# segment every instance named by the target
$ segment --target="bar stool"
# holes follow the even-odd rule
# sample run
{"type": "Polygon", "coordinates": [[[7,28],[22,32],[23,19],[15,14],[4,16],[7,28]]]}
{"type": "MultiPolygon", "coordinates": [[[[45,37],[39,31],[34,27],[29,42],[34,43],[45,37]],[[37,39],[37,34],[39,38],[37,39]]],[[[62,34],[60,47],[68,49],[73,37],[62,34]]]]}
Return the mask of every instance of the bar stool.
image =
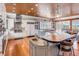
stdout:
{"type": "Polygon", "coordinates": [[[60,44],[58,48],[59,48],[58,55],[59,55],[61,51],[62,53],[62,54],[64,57],[66,52],[70,55],[68,56],[73,56],[71,55],[75,56],[74,50],[73,47],[73,42],[70,40],[65,40],[61,42],[60,43],[60,44]]]}

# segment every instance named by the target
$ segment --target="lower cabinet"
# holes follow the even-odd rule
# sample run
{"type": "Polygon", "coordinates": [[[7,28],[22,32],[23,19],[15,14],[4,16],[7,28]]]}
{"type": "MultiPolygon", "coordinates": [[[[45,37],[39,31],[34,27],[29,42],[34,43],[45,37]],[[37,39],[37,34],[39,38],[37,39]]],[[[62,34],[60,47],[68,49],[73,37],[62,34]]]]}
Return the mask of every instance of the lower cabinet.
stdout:
{"type": "Polygon", "coordinates": [[[40,45],[40,46],[33,43],[36,43],[31,40],[29,42],[29,47],[30,51],[29,49],[30,56],[57,56],[58,50],[57,46],[55,46],[57,45],[53,43],[52,45],[51,43],[50,45],[50,42],[48,46],[47,44],[43,46],[40,45]]]}
{"type": "Polygon", "coordinates": [[[30,51],[29,51],[31,56],[47,56],[48,54],[47,46],[42,47],[36,46],[32,45],[34,46],[31,45],[30,47],[30,51]]]}

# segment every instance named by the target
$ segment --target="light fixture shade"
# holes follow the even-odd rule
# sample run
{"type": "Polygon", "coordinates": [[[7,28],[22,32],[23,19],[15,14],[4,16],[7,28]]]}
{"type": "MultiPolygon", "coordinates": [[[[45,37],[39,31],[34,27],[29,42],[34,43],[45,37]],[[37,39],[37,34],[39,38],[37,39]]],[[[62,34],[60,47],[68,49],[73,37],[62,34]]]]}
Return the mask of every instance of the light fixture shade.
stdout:
{"type": "Polygon", "coordinates": [[[31,10],[34,10],[34,8],[31,8],[31,10]]]}
{"type": "Polygon", "coordinates": [[[56,15],[55,16],[56,18],[61,17],[62,14],[61,9],[61,4],[57,4],[56,11],[56,15]]]}
{"type": "Polygon", "coordinates": [[[38,5],[39,4],[35,4],[36,8],[38,5]]]}

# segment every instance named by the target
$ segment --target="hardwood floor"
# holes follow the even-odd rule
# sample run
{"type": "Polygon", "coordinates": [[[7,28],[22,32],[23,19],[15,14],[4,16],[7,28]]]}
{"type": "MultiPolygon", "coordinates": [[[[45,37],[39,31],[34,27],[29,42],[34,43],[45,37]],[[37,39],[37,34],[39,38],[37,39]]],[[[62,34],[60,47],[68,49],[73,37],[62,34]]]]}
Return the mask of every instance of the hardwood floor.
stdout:
{"type": "MultiPolygon", "coordinates": [[[[8,43],[7,48],[5,52],[5,56],[29,56],[29,38],[25,37],[27,38],[16,40],[9,40],[8,43]]],[[[79,42],[78,44],[75,40],[74,47],[75,55],[78,56],[79,56],[79,42]]]]}
{"type": "Polygon", "coordinates": [[[29,56],[29,39],[25,38],[24,39],[16,40],[9,40],[8,43],[5,53],[5,56],[29,56]]]}

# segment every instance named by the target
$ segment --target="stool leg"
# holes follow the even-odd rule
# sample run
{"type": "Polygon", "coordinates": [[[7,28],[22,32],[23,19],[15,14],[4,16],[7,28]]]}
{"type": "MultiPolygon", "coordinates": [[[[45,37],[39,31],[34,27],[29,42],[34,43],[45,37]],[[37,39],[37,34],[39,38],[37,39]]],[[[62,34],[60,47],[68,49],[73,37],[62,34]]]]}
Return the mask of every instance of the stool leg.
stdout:
{"type": "Polygon", "coordinates": [[[74,48],[72,47],[73,56],[75,56],[74,48]]]}
{"type": "Polygon", "coordinates": [[[70,57],[72,55],[72,51],[70,51],[69,54],[70,57]]]}
{"type": "Polygon", "coordinates": [[[65,53],[63,50],[62,56],[64,56],[64,52],[65,53]]]}
{"type": "Polygon", "coordinates": [[[57,56],[61,55],[60,54],[60,50],[59,48],[57,56]]]}

